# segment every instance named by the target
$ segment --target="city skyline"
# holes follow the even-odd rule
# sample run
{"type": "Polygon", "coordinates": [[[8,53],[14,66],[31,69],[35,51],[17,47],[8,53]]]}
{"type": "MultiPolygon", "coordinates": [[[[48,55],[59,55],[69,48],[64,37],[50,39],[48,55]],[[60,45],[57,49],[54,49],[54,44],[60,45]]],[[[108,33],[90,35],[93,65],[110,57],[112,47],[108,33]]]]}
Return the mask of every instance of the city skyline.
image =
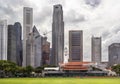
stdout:
{"type": "MultiPolygon", "coordinates": [[[[0,9],[1,9],[0,13],[1,19],[6,19],[8,20],[8,24],[12,24],[17,21],[19,21],[22,25],[22,10],[24,6],[32,7],[34,11],[34,23],[40,30],[41,35],[44,31],[51,31],[52,27],[51,25],[52,21],[52,8],[54,4],[62,4],[64,13],[65,31],[65,39],[65,45],[68,45],[68,29],[69,30],[73,29],[78,30],[83,30],[84,34],[83,37],[84,35],[83,43],[85,44],[83,45],[84,51],[83,49],[84,55],[84,60],[90,60],[91,54],[91,40],[92,35],[99,36],[103,37],[102,38],[102,48],[103,52],[102,57],[106,57],[101,59],[106,60],[107,60],[108,52],[108,45],[109,45],[115,42],[120,42],[120,39],[118,39],[120,35],[119,31],[120,29],[120,15],[119,17],[120,11],[119,13],[120,5],[120,0],[79,0],[69,0],[71,1],[63,0],[43,0],[45,1],[35,0],[12,0],[7,1],[5,0],[1,0],[0,3],[1,4],[0,9]],[[6,2],[6,5],[3,3],[6,2]],[[73,5],[75,6],[70,6],[73,5]],[[5,18],[2,18],[3,17],[5,18]]],[[[48,40],[51,41],[51,32],[48,36],[48,40]]]]}

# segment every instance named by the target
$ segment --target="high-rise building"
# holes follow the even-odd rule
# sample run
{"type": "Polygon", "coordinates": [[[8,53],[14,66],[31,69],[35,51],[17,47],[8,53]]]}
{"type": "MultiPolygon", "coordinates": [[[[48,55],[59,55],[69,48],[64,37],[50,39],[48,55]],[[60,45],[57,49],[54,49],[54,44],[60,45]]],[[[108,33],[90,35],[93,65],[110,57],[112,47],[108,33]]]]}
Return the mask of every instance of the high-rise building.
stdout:
{"type": "Polygon", "coordinates": [[[77,62],[83,61],[83,31],[81,30],[72,30],[70,31],[69,32],[69,61],[72,62],[79,61],[77,62]]]}
{"type": "Polygon", "coordinates": [[[27,52],[31,52],[29,50],[32,50],[27,48],[27,46],[26,45],[29,45],[27,44],[27,41],[29,37],[29,35],[32,32],[32,26],[33,26],[33,9],[28,7],[24,7],[24,9],[23,9],[23,66],[27,66],[29,63],[27,64],[27,56],[32,57],[32,54],[27,54],[27,52]],[[27,50],[28,49],[28,50],[27,50]]]}
{"type": "Polygon", "coordinates": [[[52,55],[53,59],[52,57],[53,60],[52,65],[54,65],[58,66],[60,64],[58,63],[63,63],[64,59],[64,28],[63,13],[62,7],[59,3],[58,5],[54,5],[53,9],[54,11],[53,12],[53,16],[52,31],[52,53],[53,57],[52,55]]]}
{"type": "Polygon", "coordinates": [[[7,26],[7,21],[5,20],[0,20],[0,60],[7,60],[7,42],[8,38],[7,40],[8,33],[7,26]]]}
{"type": "Polygon", "coordinates": [[[115,43],[111,44],[108,48],[108,52],[109,60],[108,65],[111,66],[115,65],[116,64],[120,64],[120,43],[115,43]]]}
{"type": "Polygon", "coordinates": [[[8,50],[7,55],[8,53],[7,60],[8,60],[13,62],[17,64],[17,60],[15,59],[17,59],[16,54],[17,56],[16,48],[17,50],[16,42],[16,38],[17,40],[16,35],[16,30],[13,25],[8,25],[8,49],[7,47],[8,50]]]}
{"type": "Polygon", "coordinates": [[[8,51],[7,54],[8,52],[7,60],[11,61],[15,63],[20,66],[22,66],[22,39],[21,41],[22,29],[21,24],[18,22],[17,22],[13,25],[8,25],[8,49],[7,47],[8,51]]]}
{"type": "Polygon", "coordinates": [[[50,63],[50,42],[47,41],[47,37],[46,36],[42,38],[42,65],[49,65],[50,63]]]}
{"type": "Polygon", "coordinates": [[[33,59],[34,64],[33,67],[38,67],[42,65],[42,38],[41,40],[42,37],[35,26],[33,28],[33,39],[32,44],[33,48],[32,46],[33,54],[34,58],[33,56],[34,61],[33,59]]]}
{"type": "Polygon", "coordinates": [[[23,50],[22,45],[22,27],[20,23],[19,22],[15,22],[14,27],[14,28],[16,31],[16,55],[17,65],[22,66],[23,57],[22,54],[23,56],[22,51],[23,53],[22,48],[23,50]]]}
{"type": "Polygon", "coordinates": [[[92,47],[91,51],[92,49],[92,62],[94,62],[98,64],[102,63],[101,62],[101,37],[96,37],[92,36],[91,42],[92,40],[91,45],[92,43],[91,49],[92,47]]]}
{"type": "Polygon", "coordinates": [[[26,59],[27,67],[29,65],[33,67],[38,67],[42,65],[42,61],[41,63],[42,59],[42,43],[41,36],[38,31],[36,27],[34,25],[32,32],[30,33],[29,34],[27,41],[26,47],[27,45],[26,49],[27,47],[27,53],[26,51],[27,57],[26,55],[27,58],[26,59]]]}

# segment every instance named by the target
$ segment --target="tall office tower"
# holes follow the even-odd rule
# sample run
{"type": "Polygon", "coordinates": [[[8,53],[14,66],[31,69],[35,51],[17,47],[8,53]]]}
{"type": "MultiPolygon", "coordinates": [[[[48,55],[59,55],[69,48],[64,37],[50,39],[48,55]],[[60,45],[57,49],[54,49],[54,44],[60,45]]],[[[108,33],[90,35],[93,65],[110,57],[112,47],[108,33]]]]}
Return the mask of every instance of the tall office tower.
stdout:
{"type": "Polygon", "coordinates": [[[49,65],[50,63],[50,58],[49,60],[50,54],[50,42],[47,41],[47,37],[46,36],[42,38],[42,65],[49,65]]]}
{"type": "Polygon", "coordinates": [[[14,29],[16,30],[16,55],[17,65],[22,66],[23,57],[21,56],[23,55],[22,52],[22,48],[23,50],[22,45],[22,27],[20,23],[18,22],[17,21],[14,25],[14,29]]]}
{"type": "Polygon", "coordinates": [[[21,25],[19,22],[17,22],[13,25],[8,25],[8,49],[7,47],[8,51],[7,54],[8,52],[7,60],[11,61],[15,63],[20,66],[22,66],[22,41],[21,38],[22,32],[21,28],[22,30],[21,25]]]}
{"type": "Polygon", "coordinates": [[[115,65],[116,64],[120,64],[120,43],[115,43],[111,44],[108,48],[108,52],[109,60],[108,65],[111,66],[115,65]]]}
{"type": "Polygon", "coordinates": [[[53,16],[52,31],[52,56],[53,54],[52,58],[53,56],[53,61],[52,65],[54,65],[58,66],[60,64],[58,63],[63,63],[64,59],[64,28],[63,13],[62,7],[59,3],[58,5],[54,5],[53,10],[54,8],[53,16]]]}
{"type": "Polygon", "coordinates": [[[69,31],[69,61],[72,62],[79,61],[77,62],[83,61],[83,31],[81,30],[74,30],[72,31],[73,30],[69,31]]]}
{"type": "Polygon", "coordinates": [[[26,52],[30,52],[28,51],[29,50],[26,45],[27,45],[27,41],[29,37],[29,33],[32,32],[32,26],[33,26],[33,9],[28,7],[24,7],[24,10],[23,10],[23,65],[24,67],[27,66],[27,56],[30,56],[31,57],[31,55],[28,55],[26,52]],[[27,50],[28,49],[28,50],[27,50]]]}
{"type": "Polygon", "coordinates": [[[8,38],[7,40],[8,33],[7,26],[7,21],[5,20],[0,20],[0,60],[7,60],[7,42],[8,38]]]}
{"type": "Polygon", "coordinates": [[[15,63],[17,63],[16,56],[17,55],[16,48],[17,50],[16,42],[16,38],[17,40],[16,35],[16,30],[13,25],[8,25],[8,49],[7,47],[8,50],[7,55],[8,53],[7,60],[11,61],[15,63]]]}
{"type": "Polygon", "coordinates": [[[92,41],[91,39],[92,43],[91,41],[92,45],[91,49],[92,47],[91,51],[92,49],[92,62],[94,62],[98,64],[102,63],[101,62],[101,37],[96,37],[92,36],[92,41]]]}
{"type": "Polygon", "coordinates": [[[32,61],[34,62],[30,64],[34,64],[33,67],[38,67],[42,65],[42,43],[41,39],[42,41],[41,37],[42,37],[35,26],[33,28],[33,35],[32,48],[33,52],[32,50],[33,54],[34,57],[31,59],[35,59],[32,61]]]}

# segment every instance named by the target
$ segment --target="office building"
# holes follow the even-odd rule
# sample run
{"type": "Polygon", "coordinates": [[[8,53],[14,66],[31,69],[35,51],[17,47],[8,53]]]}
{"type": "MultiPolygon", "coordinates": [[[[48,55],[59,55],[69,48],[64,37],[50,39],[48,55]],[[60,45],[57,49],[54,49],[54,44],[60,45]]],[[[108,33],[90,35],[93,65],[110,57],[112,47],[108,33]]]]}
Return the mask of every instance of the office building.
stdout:
{"type": "Polygon", "coordinates": [[[19,22],[15,22],[14,27],[16,34],[16,55],[17,65],[22,66],[23,57],[22,54],[23,56],[22,51],[23,53],[22,48],[23,50],[22,45],[22,27],[20,23],[19,22]]]}
{"type": "Polygon", "coordinates": [[[15,63],[20,66],[22,66],[22,42],[21,38],[22,34],[22,28],[20,23],[18,22],[17,22],[13,25],[8,25],[8,49],[7,47],[8,51],[7,54],[8,52],[7,60],[11,61],[15,63]]]}
{"type": "Polygon", "coordinates": [[[120,64],[120,43],[115,43],[111,44],[108,48],[108,54],[109,58],[108,65],[111,66],[118,64],[120,64]]]}
{"type": "Polygon", "coordinates": [[[69,31],[69,61],[72,62],[79,62],[83,61],[83,31],[81,30],[73,30],[69,31]]]}
{"type": "Polygon", "coordinates": [[[96,37],[92,36],[91,42],[92,40],[91,44],[92,44],[91,48],[93,49],[91,49],[92,55],[92,62],[94,62],[98,64],[102,63],[101,62],[101,37],[96,37]]]}
{"type": "Polygon", "coordinates": [[[64,28],[63,13],[62,7],[59,3],[58,5],[54,5],[53,9],[54,11],[53,12],[53,16],[52,31],[52,53],[53,57],[52,55],[53,59],[52,57],[53,60],[52,65],[54,65],[58,66],[60,64],[58,63],[63,63],[64,61],[64,28]]]}
{"type": "Polygon", "coordinates": [[[29,63],[27,63],[27,58],[31,57],[32,57],[32,55],[30,51],[32,50],[26,47],[28,46],[25,46],[30,44],[28,43],[27,43],[29,39],[29,35],[32,31],[33,21],[33,9],[28,7],[24,7],[23,12],[23,65],[24,67],[29,65],[29,63]],[[29,53],[29,54],[28,55],[28,53],[29,53]],[[28,56],[29,57],[27,57],[27,56],[28,56]]]}
{"type": "Polygon", "coordinates": [[[16,49],[17,51],[16,38],[17,40],[16,35],[17,34],[16,30],[13,25],[8,25],[8,49],[7,47],[8,51],[7,54],[8,52],[7,60],[8,60],[17,64],[17,60],[15,59],[17,59],[16,55],[17,55],[16,49]]]}
{"type": "Polygon", "coordinates": [[[42,38],[42,65],[49,65],[50,63],[50,42],[47,41],[47,37],[46,36],[42,38]]]}
{"type": "Polygon", "coordinates": [[[0,60],[7,60],[7,42],[8,38],[7,40],[8,33],[7,26],[7,21],[5,20],[0,20],[0,60]]]}
{"type": "Polygon", "coordinates": [[[35,26],[33,28],[33,42],[32,40],[33,43],[32,44],[33,48],[32,46],[33,50],[33,56],[35,57],[31,58],[35,60],[33,60],[34,64],[33,67],[38,67],[42,65],[42,38],[41,40],[42,37],[35,26]]]}

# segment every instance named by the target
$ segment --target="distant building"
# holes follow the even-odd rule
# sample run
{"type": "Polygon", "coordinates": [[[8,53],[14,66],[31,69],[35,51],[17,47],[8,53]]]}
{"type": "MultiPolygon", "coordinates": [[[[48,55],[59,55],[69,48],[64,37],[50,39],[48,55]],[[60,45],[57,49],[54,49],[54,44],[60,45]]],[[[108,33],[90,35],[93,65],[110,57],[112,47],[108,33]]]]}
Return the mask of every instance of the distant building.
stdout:
{"type": "Polygon", "coordinates": [[[23,56],[22,51],[23,53],[22,48],[23,50],[22,45],[22,27],[20,23],[18,22],[17,21],[14,25],[14,27],[16,31],[16,55],[17,61],[17,65],[22,66],[23,57],[22,54],[23,56]]]}
{"type": "Polygon", "coordinates": [[[52,65],[54,65],[58,66],[60,64],[58,63],[63,63],[64,61],[64,28],[63,13],[62,7],[59,3],[58,5],[54,5],[53,17],[52,30],[52,58],[53,56],[52,60],[53,58],[52,65]]]}
{"type": "Polygon", "coordinates": [[[7,21],[5,20],[0,20],[0,60],[7,60],[7,42],[8,38],[7,40],[8,33],[7,26],[7,21]]]}
{"type": "Polygon", "coordinates": [[[50,42],[47,41],[47,37],[43,37],[42,40],[43,38],[42,43],[42,65],[49,65],[50,63],[50,42]]]}
{"type": "Polygon", "coordinates": [[[17,40],[16,35],[16,30],[13,25],[8,25],[8,53],[7,60],[11,61],[17,64],[17,59],[16,61],[17,57],[16,56],[17,54],[16,49],[17,51],[16,38],[17,40]]]}
{"type": "Polygon", "coordinates": [[[34,59],[33,57],[34,61],[32,62],[34,62],[34,66],[32,67],[38,67],[42,65],[42,40],[41,39],[42,37],[36,27],[34,25],[33,30],[33,44],[32,42],[33,49],[33,53],[34,59]]]}
{"type": "MultiPolygon", "coordinates": [[[[26,42],[30,42],[28,40],[30,39],[29,35],[32,31],[33,21],[33,9],[28,7],[24,7],[23,12],[23,64],[22,64],[24,67],[29,65],[30,64],[26,62],[30,62],[28,61],[27,61],[29,57],[32,57],[32,52],[29,51],[31,51],[30,46],[26,46],[30,44],[26,42]]],[[[33,60],[29,60],[31,61],[33,60]]]]}
{"type": "Polygon", "coordinates": [[[27,45],[27,50],[26,55],[27,53],[27,60],[26,58],[27,67],[29,65],[35,68],[36,67],[38,67],[42,65],[42,61],[41,63],[42,59],[42,43],[41,36],[38,31],[36,27],[34,25],[32,32],[30,33],[29,34],[27,41],[26,47],[27,45]]]}
{"type": "Polygon", "coordinates": [[[69,61],[72,62],[78,62],[83,61],[83,31],[81,30],[73,30],[69,31],[69,61]]]}
{"type": "Polygon", "coordinates": [[[7,54],[8,52],[7,60],[11,61],[15,63],[20,66],[22,66],[22,39],[21,41],[22,33],[22,28],[20,23],[18,22],[17,22],[13,25],[8,25],[8,50],[7,54]]]}
{"type": "Polygon", "coordinates": [[[108,65],[111,66],[115,65],[116,64],[120,64],[120,43],[115,43],[111,44],[108,48],[108,52],[109,60],[108,65]]]}
{"type": "Polygon", "coordinates": [[[92,47],[91,51],[92,49],[92,62],[94,62],[98,64],[102,63],[101,62],[101,37],[96,37],[92,36],[92,41],[91,39],[92,43],[91,41],[92,44],[91,49],[92,47]]]}

